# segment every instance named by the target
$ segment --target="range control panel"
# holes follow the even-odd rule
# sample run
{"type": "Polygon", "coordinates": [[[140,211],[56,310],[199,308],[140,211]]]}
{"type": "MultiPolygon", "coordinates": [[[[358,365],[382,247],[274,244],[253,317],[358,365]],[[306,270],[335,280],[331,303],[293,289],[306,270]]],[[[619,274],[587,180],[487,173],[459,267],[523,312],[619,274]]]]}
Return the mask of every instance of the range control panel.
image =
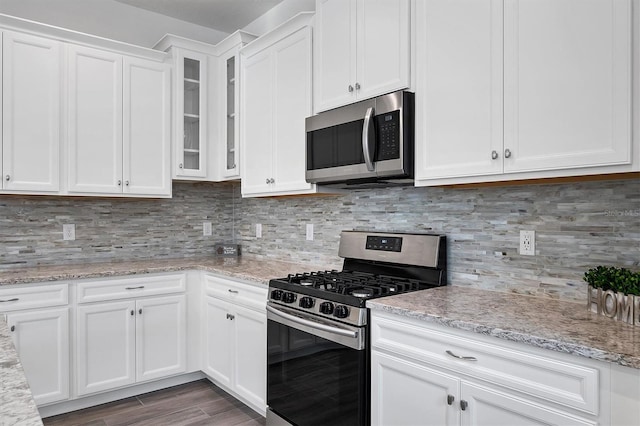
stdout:
{"type": "Polygon", "coordinates": [[[366,243],[366,249],[371,250],[387,251],[396,252],[401,252],[402,246],[402,237],[375,236],[367,236],[366,243]]]}

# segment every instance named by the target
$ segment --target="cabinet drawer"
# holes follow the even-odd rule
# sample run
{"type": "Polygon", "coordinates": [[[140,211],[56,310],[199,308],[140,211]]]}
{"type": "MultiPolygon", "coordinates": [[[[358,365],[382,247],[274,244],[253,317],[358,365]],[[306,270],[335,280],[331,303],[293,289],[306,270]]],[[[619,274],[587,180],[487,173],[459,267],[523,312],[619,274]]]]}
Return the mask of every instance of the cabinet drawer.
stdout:
{"type": "Polygon", "coordinates": [[[432,365],[448,369],[457,373],[480,379],[533,396],[594,415],[599,413],[599,390],[600,370],[586,360],[522,345],[502,343],[495,339],[483,336],[469,337],[455,330],[449,331],[444,327],[422,324],[411,321],[397,321],[372,315],[372,346],[432,365]],[[455,358],[460,357],[472,357],[473,359],[455,358]]]}
{"type": "Polygon", "coordinates": [[[47,284],[43,285],[25,287],[23,286],[0,289],[0,312],[9,312],[19,310],[44,307],[68,305],[68,284],[47,284]]]}
{"type": "Polygon", "coordinates": [[[151,276],[109,280],[103,281],[82,282],[77,285],[77,297],[78,303],[86,303],[100,301],[113,300],[145,296],[167,294],[181,292],[185,291],[185,286],[186,276],[183,274],[171,274],[173,275],[151,276]]]}
{"type": "Polygon", "coordinates": [[[211,296],[215,297],[252,308],[263,310],[266,304],[267,296],[267,286],[253,285],[231,280],[224,278],[209,275],[205,275],[205,294],[211,296]]]}

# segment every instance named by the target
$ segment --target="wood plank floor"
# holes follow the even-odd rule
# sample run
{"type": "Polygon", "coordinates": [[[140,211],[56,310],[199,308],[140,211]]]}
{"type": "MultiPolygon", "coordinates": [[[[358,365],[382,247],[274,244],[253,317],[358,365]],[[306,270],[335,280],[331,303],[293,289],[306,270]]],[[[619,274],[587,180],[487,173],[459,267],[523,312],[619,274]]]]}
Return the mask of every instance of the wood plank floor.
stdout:
{"type": "Polygon", "coordinates": [[[265,418],[207,380],[201,380],[190,383],[129,398],[73,412],[43,419],[44,426],[74,426],[78,425],[97,426],[115,426],[124,425],[147,426],[198,426],[202,425],[239,426],[265,426],[265,418]]]}

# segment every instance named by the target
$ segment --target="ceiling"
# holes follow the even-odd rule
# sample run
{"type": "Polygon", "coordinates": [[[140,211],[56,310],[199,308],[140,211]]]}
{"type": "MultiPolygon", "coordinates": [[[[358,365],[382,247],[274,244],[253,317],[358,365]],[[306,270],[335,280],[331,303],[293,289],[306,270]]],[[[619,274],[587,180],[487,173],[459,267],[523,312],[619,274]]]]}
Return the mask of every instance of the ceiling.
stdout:
{"type": "Polygon", "coordinates": [[[246,26],[284,0],[116,0],[116,1],[170,17],[227,33],[231,33],[246,26]]]}

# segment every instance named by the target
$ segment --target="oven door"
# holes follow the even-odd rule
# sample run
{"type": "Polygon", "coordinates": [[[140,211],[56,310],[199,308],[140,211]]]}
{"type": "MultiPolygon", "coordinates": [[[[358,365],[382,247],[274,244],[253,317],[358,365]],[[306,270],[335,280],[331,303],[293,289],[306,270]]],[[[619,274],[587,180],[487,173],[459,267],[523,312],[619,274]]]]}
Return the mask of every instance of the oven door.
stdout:
{"type": "MultiPolygon", "coordinates": [[[[301,426],[326,425],[367,425],[369,416],[369,379],[365,329],[307,316],[297,311],[273,304],[269,302],[267,307],[268,335],[267,405],[273,413],[292,424],[301,426]]],[[[270,425],[268,412],[266,424],[270,425]]]]}

